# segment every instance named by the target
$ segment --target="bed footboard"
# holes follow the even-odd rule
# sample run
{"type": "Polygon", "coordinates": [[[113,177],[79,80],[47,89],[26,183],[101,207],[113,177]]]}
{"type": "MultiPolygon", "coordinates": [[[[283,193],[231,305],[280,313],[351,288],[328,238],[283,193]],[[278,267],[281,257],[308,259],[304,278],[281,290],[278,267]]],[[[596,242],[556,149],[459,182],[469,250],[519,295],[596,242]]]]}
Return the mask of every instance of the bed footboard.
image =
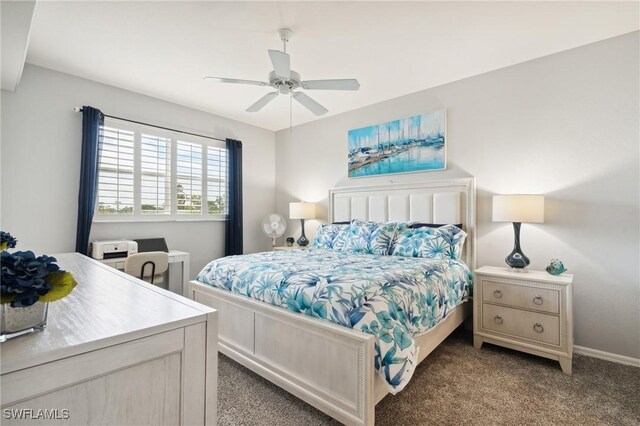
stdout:
{"type": "Polygon", "coordinates": [[[299,398],[345,424],[373,425],[375,408],[374,373],[374,337],[357,331],[301,315],[191,280],[189,287],[189,298],[218,310],[219,320],[219,348],[221,352],[299,398]]]}

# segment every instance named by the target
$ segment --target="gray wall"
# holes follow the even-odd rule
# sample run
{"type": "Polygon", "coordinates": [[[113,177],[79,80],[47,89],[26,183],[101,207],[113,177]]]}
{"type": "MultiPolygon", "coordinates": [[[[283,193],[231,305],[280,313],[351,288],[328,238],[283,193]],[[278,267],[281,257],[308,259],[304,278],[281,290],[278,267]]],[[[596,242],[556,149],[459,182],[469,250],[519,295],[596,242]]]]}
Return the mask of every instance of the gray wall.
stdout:
{"type": "MultiPolygon", "coordinates": [[[[72,252],[75,248],[76,213],[80,167],[82,115],[72,111],[75,106],[89,105],[102,109],[104,113],[222,138],[235,138],[243,141],[244,199],[251,208],[245,208],[245,251],[250,252],[270,249],[270,240],[263,235],[260,227],[262,217],[274,210],[275,178],[275,136],[273,132],[160,100],[28,64],[16,92],[2,91],[1,226],[20,240],[19,248],[48,253],[72,252]]],[[[97,223],[93,225],[91,239],[136,238],[165,236],[170,248],[191,252],[191,273],[193,277],[208,261],[224,255],[224,221],[206,221],[202,222],[118,223],[97,223]]]]}
{"type": "MultiPolygon", "coordinates": [[[[319,201],[326,219],[327,192],[330,187],[416,181],[475,175],[478,188],[478,264],[500,265],[511,248],[513,236],[510,224],[491,223],[491,195],[498,193],[543,193],[548,198],[544,225],[523,224],[522,247],[536,269],[542,269],[551,257],[561,258],[575,276],[575,344],[628,356],[640,358],[639,207],[639,33],[634,33],[406,96],[294,128],[292,141],[288,130],[275,133],[248,125],[134,93],[29,65],[16,92],[1,92],[1,227],[20,238],[20,247],[48,253],[74,250],[80,150],[81,117],[71,108],[88,103],[108,113],[220,137],[232,137],[244,141],[245,249],[249,252],[269,249],[270,241],[260,233],[260,219],[275,208],[287,216],[289,200],[319,201]],[[346,175],[346,132],[351,129],[442,108],[448,108],[448,171],[371,178],[348,179],[346,175]]],[[[223,222],[166,222],[154,223],[94,224],[92,238],[104,238],[166,236],[170,247],[191,252],[193,276],[209,260],[223,255],[223,222]]],[[[298,235],[299,225],[293,221],[287,235],[298,235]]],[[[309,236],[321,221],[310,221],[309,236]]]]}
{"type": "MultiPolygon", "coordinates": [[[[277,210],[286,215],[288,202],[299,199],[320,202],[326,220],[327,190],[332,187],[416,181],[475,175],[478,190],[477,265],[504,265],[504,257],[512,248],[513,232],[510,224],[491,222],[491,198],[494,193],[540,193],[546,196],[545,224],[523,224],[522,248],[532,261],[532,269],[543,269],[552,257],[562,259],[574,275],[575,344],[636,358],[640,357],[639,212],[639,45],[637,32],[434,88],[293,128],[292,139],[288,130],[278,132],[276,138],[277,210]],[[448,132],[448,170],[444,172],[417,173],[371,178],[347,179],[347,130],[431,111],[447,108],[448,132]]],[[[299,224],[293,221],[287,234],[298,234],[299,224]]],[[[311,237],[319,221],[308,225],[311,237]]]]}

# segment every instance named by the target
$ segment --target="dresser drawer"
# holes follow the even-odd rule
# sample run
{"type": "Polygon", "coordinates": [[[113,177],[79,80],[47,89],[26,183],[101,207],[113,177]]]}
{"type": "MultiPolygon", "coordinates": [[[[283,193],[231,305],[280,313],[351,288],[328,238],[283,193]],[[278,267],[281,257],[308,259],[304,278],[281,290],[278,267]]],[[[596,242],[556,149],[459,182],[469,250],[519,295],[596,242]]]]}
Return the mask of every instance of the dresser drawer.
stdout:
{"type": "Polygon", "coordinates": [[[560,327],[559,318],[556,316],[539,313],[520,310],[506,307],[483,303],[482,306],[482,328],[536,341],[554,345],[560,345],[560,327]]]}
{"type": "Polygon", "coordinates": [[[482,300],[487,302],[534,310],[541,312],[559,314],[559,292],[556,290],[537,288],[524,285],[519,285],[504,283],[482,279],[482,300]]]}

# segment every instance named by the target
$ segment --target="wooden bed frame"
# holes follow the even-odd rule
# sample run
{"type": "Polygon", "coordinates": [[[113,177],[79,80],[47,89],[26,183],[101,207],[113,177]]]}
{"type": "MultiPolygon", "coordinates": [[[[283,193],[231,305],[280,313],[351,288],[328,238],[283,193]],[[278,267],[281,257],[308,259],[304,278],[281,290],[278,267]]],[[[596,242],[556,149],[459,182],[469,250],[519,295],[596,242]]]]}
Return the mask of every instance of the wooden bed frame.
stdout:
{"type": "MultiPolygon", "coordinates": [[[[189,298],[219,310],[219,349],[224,354],[332,417],[346,424],[374,425],[375,405],[388,393],[384,379],[374,371],[374,337],[368,334],[290,311],[225,290],[190,281],[189,298]]],[[[338,188],[329,192],[329,221],[343,221],[355,218],[380,221],[410,220],[427,223],[462,223],[468,235],[463,255],[465,261],[472,270],[475,266],[475,186],[473,177],[444,181],[378,186],[338,188]]],[[[471,302],[465,302],[452,311],[435,327],[416,337],[420,362],[471,314],[471,302]]]]}

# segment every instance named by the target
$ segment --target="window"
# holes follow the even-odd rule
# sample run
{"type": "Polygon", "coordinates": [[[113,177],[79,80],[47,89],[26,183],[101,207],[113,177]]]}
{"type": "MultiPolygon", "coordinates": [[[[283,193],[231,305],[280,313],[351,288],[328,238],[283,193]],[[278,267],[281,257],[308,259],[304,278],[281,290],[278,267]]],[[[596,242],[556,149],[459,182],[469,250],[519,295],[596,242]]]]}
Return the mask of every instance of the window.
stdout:
{"type": "Polygon", "coordinates": [[[100,130],[98,189],[95,221],[124,220],[134,221],[157,220],[207,220],[224,218],[227,212],[227,151],[224,143],[191,135],[166,131],[149,126],[133,124],[110,118],[100,130]]]}

